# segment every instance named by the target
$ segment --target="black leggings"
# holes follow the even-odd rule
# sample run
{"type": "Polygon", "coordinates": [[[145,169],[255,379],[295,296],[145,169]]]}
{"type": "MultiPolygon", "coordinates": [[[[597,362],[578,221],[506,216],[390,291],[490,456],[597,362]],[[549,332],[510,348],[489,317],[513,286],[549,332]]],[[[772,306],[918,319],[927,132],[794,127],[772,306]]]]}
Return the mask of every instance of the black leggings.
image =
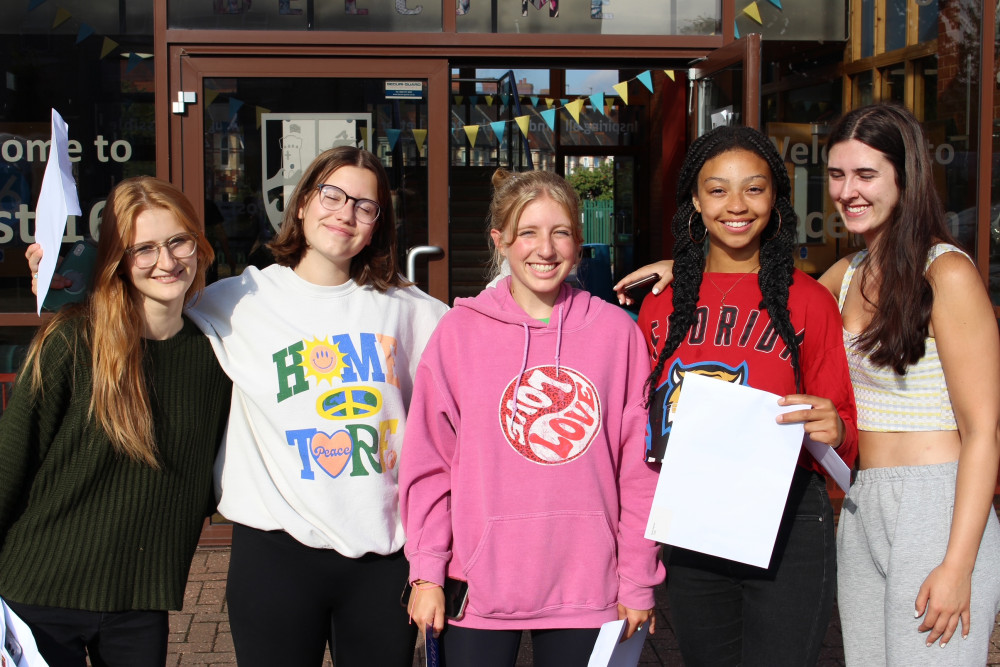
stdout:
{"type": "Polygon", "coordinates": [[[235,523],[227,588],[229,615],[237,662],[242,667],[289,665],[300,667],[321,666],[328,642],[331,647],[331,655],[337,667],[355,667],[359,666],[412,667],[417,627],[411,625],[400,598],[408,573],[408,564],[401,551],[387,556],[368,554],[359,558],[347,558],[331,549],[316,549],[303,545],[283,531],[262,531],[235,523]]]}
{"type": "MultiPolygon", "coordinates": [[[[446,626],[441,638],[443,658],[442,667],[514,667],[517,658],[522,630],[485,630],[446,626]]],[[[586,667],[599,633],[599,628],[579,629],[548,629],[531,631],[534,667],[586,667]]]]}

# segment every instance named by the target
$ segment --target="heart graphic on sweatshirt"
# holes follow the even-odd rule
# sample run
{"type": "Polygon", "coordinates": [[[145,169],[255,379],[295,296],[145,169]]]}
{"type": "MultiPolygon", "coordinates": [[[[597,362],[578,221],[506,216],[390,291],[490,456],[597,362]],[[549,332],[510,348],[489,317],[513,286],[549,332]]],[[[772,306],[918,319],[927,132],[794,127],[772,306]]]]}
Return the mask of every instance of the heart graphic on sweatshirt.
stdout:
{"type": "Polygon", "coordinates": [[[319,431],[313,436],[310,447],[313,458],[322,469],[332,477],[336,478],[343,472],[352,455],[354,444],[350,434],[345,430],[341,430],[329,435],[319,431]]]}

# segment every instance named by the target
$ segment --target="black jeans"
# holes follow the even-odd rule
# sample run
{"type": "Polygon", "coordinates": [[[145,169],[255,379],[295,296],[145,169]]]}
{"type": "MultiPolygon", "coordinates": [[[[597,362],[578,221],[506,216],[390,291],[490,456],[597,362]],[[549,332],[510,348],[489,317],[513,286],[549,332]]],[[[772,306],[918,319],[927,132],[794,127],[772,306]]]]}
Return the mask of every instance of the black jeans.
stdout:
{"type": "Polygon", "coordinates": [[[686,666],[798,667],[815,665],[832,611],[836,586],[836,554],[833,515],[823,476],[797,467],[792,483],[769,567],[765,569],[678,548],[671,548],[666,558],[668,577],[667,589],[673,626],[686,666]]]}
{"type": "Polygon", "coordinates": [[[237,662],[242,667],[286,665],[297,667],[321,666],[328,643],[336,667],[408,667],[412,666],[417,627],[411,623],[400,599],[410,568],[402,551],[384,556],[369,553],[358,558],[348,558],[331,549],[315,549],[302,544],[283,531],[262,531],[239,524],[234,524],[227,592],[230,622],[237,662]]]}
{"type": "Polygon", "coordinates": [[[86,667],[88,656],[93,667],[164,667],[167,657],[168,611],[142,611],[100,612],[25,604],[7,601],[9,606],[30,628],[40,653],[50,667],[86,667]]]}

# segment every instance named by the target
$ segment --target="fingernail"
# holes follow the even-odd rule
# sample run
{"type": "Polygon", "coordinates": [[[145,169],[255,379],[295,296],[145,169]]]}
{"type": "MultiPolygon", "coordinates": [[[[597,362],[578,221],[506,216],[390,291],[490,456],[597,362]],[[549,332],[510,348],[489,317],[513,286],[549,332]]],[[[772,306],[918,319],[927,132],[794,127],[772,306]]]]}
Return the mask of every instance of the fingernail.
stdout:
{"type": "Polygon", "coordinates": [[[947,644],[947,642],[941,642],[940,646],[943,650],[947,644]]]}
{"type": "Polygon", "coordinates": [[[967,640],[969,636],[968,634],[965,634],[961,636],[963,640],[967,640]]]}
{"type": "Polygon", "coordinates": [[[918,610],[914,610],[914,618],[918,618],[920,616],[920,612],[918,610]]]}
{"type": "Polygon", "coordinates": [[[652,294],[657,295],[661,292],[660,291],[659,288],[655,288],[655,286],[652,290],[652,294]]]}
{"type": "Polygon", "coordinates": [[[924,645],[928,648],[932,647],[933,645],[933,643],[932,642],[928,642],[924,645]]]}

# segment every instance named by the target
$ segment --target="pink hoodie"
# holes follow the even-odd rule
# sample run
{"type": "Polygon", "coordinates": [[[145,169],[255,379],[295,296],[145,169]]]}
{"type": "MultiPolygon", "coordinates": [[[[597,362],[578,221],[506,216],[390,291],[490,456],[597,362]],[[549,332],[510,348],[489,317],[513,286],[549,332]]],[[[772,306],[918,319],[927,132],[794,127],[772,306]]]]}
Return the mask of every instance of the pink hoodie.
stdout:
{"type": "Polygon", "coordinates": [[[651,367],[640,330],[622,309],[564,285],[548,324],[529,317],[511,298],[508,278],[472,299],[459,299],[441,321],[423,353],[415,378],[400,467],[400,499],[411,578],[443,583],[445,575],[468,580],[470,595],[465,616],[454,625],[484,629],[597,627],[617,617],[617,602],[634,609],[651,609],[654,604],[652,588],[664,578],[656,543],[643,538],[658,471],[643,460],[646,417],[643,386],[651,367]]]}

